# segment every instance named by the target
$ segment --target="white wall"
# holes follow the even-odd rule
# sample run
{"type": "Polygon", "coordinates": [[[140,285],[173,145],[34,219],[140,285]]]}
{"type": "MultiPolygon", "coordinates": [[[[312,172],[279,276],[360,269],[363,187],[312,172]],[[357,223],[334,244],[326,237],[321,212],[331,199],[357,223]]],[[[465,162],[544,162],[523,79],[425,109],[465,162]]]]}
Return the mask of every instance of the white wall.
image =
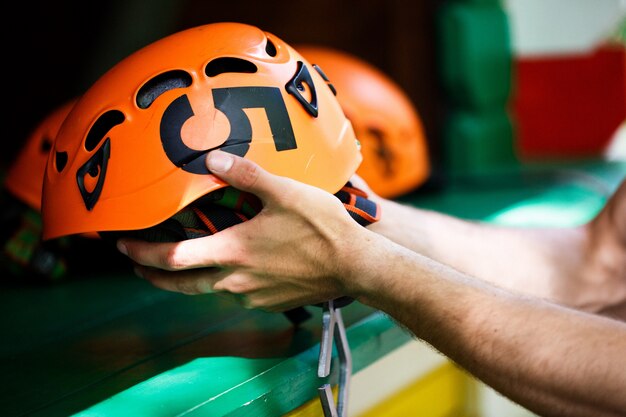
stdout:
{"type": "Polygon", "coordinates": [[[503,7],[507,10],[511,25],[513,48],[517,56],[566,54],[589,51],[603,39],[610,35],[626,17],[626,0],[502,0],[503,7]]]}

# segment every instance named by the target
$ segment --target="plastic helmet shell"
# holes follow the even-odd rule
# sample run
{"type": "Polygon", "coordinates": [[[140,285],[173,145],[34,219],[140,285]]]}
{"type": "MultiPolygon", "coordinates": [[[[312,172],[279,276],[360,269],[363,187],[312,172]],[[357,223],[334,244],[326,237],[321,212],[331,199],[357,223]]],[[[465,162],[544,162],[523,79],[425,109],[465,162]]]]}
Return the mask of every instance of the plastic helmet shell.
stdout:
{"type": "Polygon", "coordinates": [[[27,139],[10,168],[5,179],[5,186],[13,195],[36,211],[40,211],[43,179],[49,153],[52,148],[56,136],[63,122],[77,100],[73,99],[55,108],[46,116],[39,123],[33,130],[27,139]]]}
{"type": "Polygon", "coordinates": [[[334,193],[340,189],[356,171],[362,158],[352,127],[326,80],[300,54],[279,38],[250,25],[226,22],[210,24],[185,30],[163,38],[133,53],[110,69],[81,97],[59,132],[44,178],[42,208],[45,239],[83,232],[143,229],[162,222],[198,198],[227,185],[205,168],[205,157],[209,150],[218,148],[253,160],[272,173],[293,178],[334,193]]]}
{"type": "Polygon", "coordinates": [[[413,190],[425,182],[430,174],[430,166],[427,142],[419,113],[406,94],[391,78],[369,63],[349,53],[329,47],[316,45],[296,45],[295,47],[311,64],[320,66],[337,90],[337,97],[346,115],[351,120],[357,139],[361,142],[363,161],[357,172],[368,184],[376,194],[389,198],[397,197],[413,190]]]}

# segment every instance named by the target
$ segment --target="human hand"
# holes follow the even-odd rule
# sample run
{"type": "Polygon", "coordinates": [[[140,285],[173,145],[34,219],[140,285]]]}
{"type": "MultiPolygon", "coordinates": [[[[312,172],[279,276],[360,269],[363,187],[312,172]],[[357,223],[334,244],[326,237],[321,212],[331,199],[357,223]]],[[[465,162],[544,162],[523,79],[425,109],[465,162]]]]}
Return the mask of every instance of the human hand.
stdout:
{"type": "Polygon", "coordinates": [[[347,295],[349,291],[342,277],[350,274],[344,270],[350,263],[350,254],[356,252],[349,242],[358,241],[358,236],[364,229],[352,220],[339,200],[321,189],[286,178],[270,174],[251,161],[220,151],[214,151],[207,156],[207,165],[211,171],[236,188],[257,195],[264,205],[263,210],[250,220],[210,236],[172,243],[153,243],[121,238],[117,243],[120,251],[127,254],[136,264],[136,272],[159,288],[189,294],[224,292],[232,293],[247,308],[260,308],[270,311],[284,311],[298,306],[314,304],[347,295]]]}

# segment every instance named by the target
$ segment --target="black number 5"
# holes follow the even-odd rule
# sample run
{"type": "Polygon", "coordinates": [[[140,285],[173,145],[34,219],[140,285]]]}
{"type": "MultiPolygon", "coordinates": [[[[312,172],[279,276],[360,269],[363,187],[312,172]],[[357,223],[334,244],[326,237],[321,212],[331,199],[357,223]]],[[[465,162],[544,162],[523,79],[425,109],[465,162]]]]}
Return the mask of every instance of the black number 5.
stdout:
{"type": "Polygon", "coordinates": [[[161,120],[160,133],[163,149],[170,160],[177,166],[186,171],[197,174],[210,174],[204,163],[204,156],[210,151],[218,148],[224,151],[241,156],[245,156],[249,149],[252,138],[252,128],[249,120],[243,109],[250,108],[264,108],[267,116],[275,147],[277,151],[282,151],[297,148],[293,130],[285,104],[279,89],[275,87],[235,87],[231,88],[217,88],[212,90],[215,107],[226,115],[231,128],[229,136],[223,144],[213,148],[202,150],[198,150],[187,147],[182,140],[181,131],[183,124],[194,115],[193,110],[187,96],[183,95],[172,102],[165,111],[161,120]]]}

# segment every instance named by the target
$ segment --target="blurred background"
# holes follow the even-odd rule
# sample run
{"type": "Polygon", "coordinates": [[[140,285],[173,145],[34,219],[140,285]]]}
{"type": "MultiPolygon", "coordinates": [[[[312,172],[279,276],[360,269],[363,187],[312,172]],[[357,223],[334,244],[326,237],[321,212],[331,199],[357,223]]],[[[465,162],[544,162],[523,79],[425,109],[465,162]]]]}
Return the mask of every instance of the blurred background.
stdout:
{"type": "Polygon", "coordinates": [[[7,33],[4,39],[13,39],[9,44],[10,62],[14,65],[9,84],[11,101],[7,116],[10,140],[3,141],[2,163],[8,164],[30,130],[50,111],[60,103],[83,92],[102,74],[121,59],[143,46],[173,32],[190,27],[220,21],[234,21],[252,24],[273,33],[290,44],[309,43],[329,45],[349,51],[367,60],[392,75],[420,106],[434,137],[436,133],[440,94],[435,83],[434,40],[434,24],[435,2],[370,1],[366,2],[325,0],[314,2],[275,1],[263,2],[246,0],[231,2],[191,0],[115,0],[97,3],[72,1],[48,2],[20,2],[16,16],[25,16],[18,35],[7,33]]]}
{"type": "Polygon", "coordinates": [[[5,115],[9,131],[2,143],[2,167],[4,171],[35,124],[58,105],[86,90],[98,77],[124,57],[151,42],[178,30],[217,21],[236,21],[256,25],[292,44],[316,44],[330,46],[349,52],[380,68],[403,88],[418,109],[423,122],[434,168],[430,183],[436,182],[442,172],[470,172],[524,159],[597,157],[604,152],[618,127],[626,119],[624,37],[625,2],[621,0],[475,0],[406,2],[397,0],[295,2],[279,0],[264,2],[245,0],[226,2],[194,0],[115,0],[104,2],[63,1],[51,2],[16,2],[17,33],[4,28],[10,68],[6,75],[10,98],[5,115]]]}

